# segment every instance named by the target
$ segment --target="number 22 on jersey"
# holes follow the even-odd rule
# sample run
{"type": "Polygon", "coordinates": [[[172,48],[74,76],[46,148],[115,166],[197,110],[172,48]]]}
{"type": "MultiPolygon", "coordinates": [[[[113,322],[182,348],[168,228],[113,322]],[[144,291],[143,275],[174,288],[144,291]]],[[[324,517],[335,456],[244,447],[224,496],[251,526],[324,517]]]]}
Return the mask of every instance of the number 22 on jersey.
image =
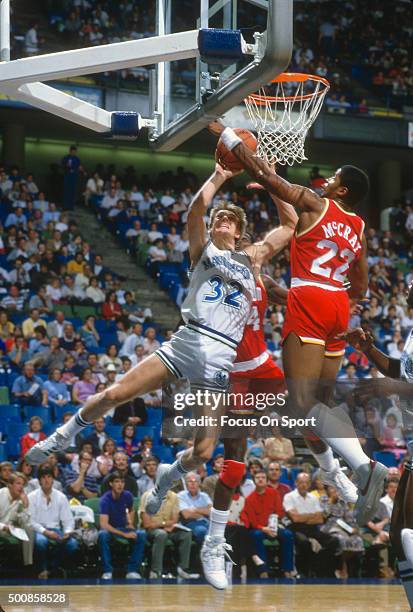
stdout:
{"type": "Polygon", "coordinates": [[[334,242],[330,240],[321,240],[316,245],[318,249],[327,249],[327,251],[322,255],[313,260],[310,272],[338,282],[344,282],[346,274],[349,268],[351,263],[355,259],[355,254],[350,249],[345,248],[339,253],[339,246],[334,242]],[[342,260],[346,263],[334,269],[325,265],[337,256],[342,260]]]}

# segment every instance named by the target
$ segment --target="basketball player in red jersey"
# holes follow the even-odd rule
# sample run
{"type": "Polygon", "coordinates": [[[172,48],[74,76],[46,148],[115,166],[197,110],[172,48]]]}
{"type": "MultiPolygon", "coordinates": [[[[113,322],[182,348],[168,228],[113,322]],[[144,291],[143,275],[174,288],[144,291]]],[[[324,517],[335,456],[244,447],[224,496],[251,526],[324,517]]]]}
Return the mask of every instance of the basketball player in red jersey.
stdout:
{"type": "Polygon", "coordinates": [[[317,398],[322,382],[335,380],[344,350],[344,342],[335,338],[347,329],[350,309],[350,300],[357,301],[364,298],[368,285],[368,271],[363,221],[353,210],[367,195],[369,188],[368,176],[355,166],[342,166],[325,184],[322,197],[305,187],[292,184],[275,174],[269,166],[246,148],[232,129],[215,122],[210,125],[210,131],[220,136],[223,143],[240,161],[248,173],[268,191],[297,208],[301,213],[291,248],[291,283],[283,332],[283,362],[290,399],[290,407],[298,416],[312,418],[312,431],[327,442],[352,468],[359,493],[356,509],[358,523],[363,526],[373,516],[382,493],[387,471],[385,467],[369,458],[362,449],[351,421],[345,411],[336,406],[330,409],[317,398]],[[352,285],[347,293],[344,287],[346,276],[352,285]]]}

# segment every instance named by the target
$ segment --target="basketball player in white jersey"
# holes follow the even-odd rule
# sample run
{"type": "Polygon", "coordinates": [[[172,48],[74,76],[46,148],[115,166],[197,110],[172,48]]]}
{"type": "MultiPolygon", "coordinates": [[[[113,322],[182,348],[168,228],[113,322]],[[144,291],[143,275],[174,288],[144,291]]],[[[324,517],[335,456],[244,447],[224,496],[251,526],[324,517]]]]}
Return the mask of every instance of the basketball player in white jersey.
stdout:
{"type": "MultiPolygon", "coordinates": [[[[405,427],[410,429],[413,423],[412,409],[413,405],[413,328],[409,333],[400,359],[391,358],[378,349],[374,344],[374,338],[370,332],[365,332],[360,328],[348,331],[345,338],[353,347],[364,352],[377,368],[387,378],[369,379],[361,382],[356,392],[361,396],[367,398],[388,396],[395,393],[400,397],[403,416],[403,422],[405,427]]],[[[408,445],[410,460],[405,465],[404,470],[398,486],[392,514],[390,535],[398,560],[400,577],[406,593],[411,609],[413,609],[413,440],[409,440],[408,445]]],[[[407,300],[408,307],[413,307],[413,282],[408,289],[407,300]]]]}
{"type": "MultiPolygon", "coordinates": [[[[215,171],[195,196],[188,213],[189,247],[192,269],[189,292],[181,310],[185,323],[160,349],[133,368],[120,380],[101,392],[90,397],[74,416],[47,439],[35,445],[25,456],[30,464],[42,464],[52,453],[66,449],[74,435],[117,406],[158,388],[174,380],[184,378],[189,380],[193,389],[222,392],[226,390],[238,343],[241,339],[255,293],[256,284],[252,267],[287,245],[295,228],[281,226],[269,232],[262,242],[238,253],[235,247],[246,229],[246,215],[242,208],[227,202],[220,202],[212,209],[208,233],[205,221],[205,215],[215,195],[233,174],[217,164],[215,171]]],[[[148,499],[146,509],[151,515],[157,512],[172,483],[186,473],[196,469],[211,458],[219,431],[216,426],[212,431],[204,430],[196,435],[193,448],[189,449],[171,466],[159,466],[157,484],[148,499]]],[[[197,406],[197,416],[211,415],[211,406],[197,406]]],[[[219,406],[213,415],[219,419],[219,406]]]]}

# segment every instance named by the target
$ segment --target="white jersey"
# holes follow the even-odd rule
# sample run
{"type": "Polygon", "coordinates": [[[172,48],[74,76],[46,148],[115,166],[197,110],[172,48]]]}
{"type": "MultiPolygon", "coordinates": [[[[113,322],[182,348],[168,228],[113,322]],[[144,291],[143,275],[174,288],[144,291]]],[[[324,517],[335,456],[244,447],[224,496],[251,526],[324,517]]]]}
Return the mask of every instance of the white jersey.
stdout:
{"type": "Polygon", "coordinates": [[[181,310],[183,319],[188,327],[236,349],[243,336],[244,328],[250,314],[252,302],[256,294],[256,284],[253,273],[251,261],[245,253],[218,249],[210,240],[205,247],[199,260],[191,273],[189,290],[181,310]]]}
{"type": "Polygon", "coordinates": [[[405,343],[403,351],[400,360],[400,369],[401,377],[407,381],[413,383],[413,328],[409,334],[405,343]]]}

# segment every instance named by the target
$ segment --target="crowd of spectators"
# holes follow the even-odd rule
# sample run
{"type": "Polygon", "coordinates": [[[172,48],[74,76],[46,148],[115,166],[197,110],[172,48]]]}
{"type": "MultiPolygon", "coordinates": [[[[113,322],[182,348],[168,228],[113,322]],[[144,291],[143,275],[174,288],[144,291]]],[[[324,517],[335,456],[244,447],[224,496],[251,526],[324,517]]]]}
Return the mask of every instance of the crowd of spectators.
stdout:
{"type": "MultiPolygon", "coordinates": [[[[367,2],[362,5],[354,0],[343,2],[336,0],[295,0],[294,34],[295,40],[291,71],[306,72],[328,78],[332,85],[332,91],[326,106],[326,111],[344,114],[349,112],[368,116],[371,107],[387,105],[399,109],[413,98],[413,77],[411,37],[412,6],[409,0],[399,0],[394,7],[385,0],[377,0],[373,10],[367,2]],[[352,78],[366,89],[365,97],[354,97],[352,78]]],[[[155,36],[155,6],[138,0],[123,2],[84,0],[52,0],[49,4],[48,25],[65,39],[66,47],[94,46],[102,44],[155,36]]],[[[179,62],[179,70],[175,71],[172,85],[173,95],[184,96],[192,95],[195,87],[195,63],[192,59],[179,62]]],[[[266,25],[264,12],[243,2],[238,8],[238,23],[247,38],[253,29],[264,30],[266,25]]],[[[182,10],[172,12],[172,31],[192,30],[199,15],[193,1],[181,0],[182,10]]],[[[146,67],[122,70],[117,76],[126,84],[145,91],[148,87],[149,73],[146,67]]],[[[38,24],[31,24],[25,35],[25,51],[28,56],[47,44],[37,34],[38,24]]],[[[115,82],[113,74],[106,74],[106,83],[115,82]]]]}

